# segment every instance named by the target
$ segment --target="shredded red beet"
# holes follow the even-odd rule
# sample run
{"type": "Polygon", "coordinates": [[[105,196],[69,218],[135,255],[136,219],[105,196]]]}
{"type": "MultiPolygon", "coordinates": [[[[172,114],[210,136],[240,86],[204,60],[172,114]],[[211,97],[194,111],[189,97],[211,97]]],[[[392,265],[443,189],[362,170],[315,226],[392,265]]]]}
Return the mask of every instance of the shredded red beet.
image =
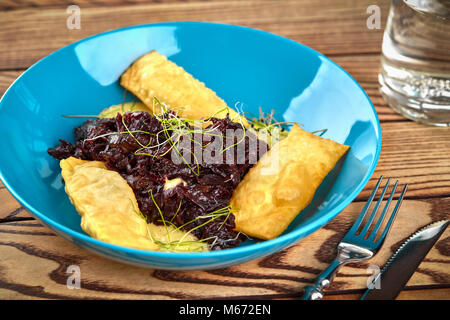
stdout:
{"type": "MultiPolygon", "coordinates": [[[[200,136],[191,133],[179,134],[179,144],[174,146],[184,146],[184,149],[173,147],[176,136],[174,130],[168,130],[158,118],[145,112],[135,112],[122,115],[118,114],[116,118],[89,120],[75,130],[75,145],[60,139],[61,144],[47,152],[56,159],[63,159],[73,156],[80,159],[104,161],[107,168],[119,172],[132,188],[136,196],[140,210],[150,222],[161,224],[161,213],[166,221],[171,221],[178,227],[190,222],[184,229],[190,230],[205,223],[207,218],[198,218],[228,206],[233,191],[253,164],[257,161],[267,149],[267,145],[247,130],[242,135],[226,136],[230,132],[242,132],[242,125],[231,121],[228,117],[222,119],[212,118],[209,126],[201,131],[200,136]],[[213,150],[210,155],[215,157],[215,161],[197,161],[193,156],[190,163],[185,163],[186,156],[196,152],[196,143],[205,148],[210,144],[219,142],[222,147],[220,154],[213,150]],[[172,188],[164,188],[165,181],[180,178],[186,183],[180,183],[172,188]],[[174,157],[175,150],[184,152],[182,157],[174,157]],[[252,147],[251,141],[257,141],[257,148],[252,147]]],[[[224,215],[194,230],[193,234],[200,239],[208,239],[212,250],[235,247],[245,238],[233,230],[235,226],[233,213],[228,216],[224,215]]],[[[162,117],[175,116],[169,113],[162,117]]]]}

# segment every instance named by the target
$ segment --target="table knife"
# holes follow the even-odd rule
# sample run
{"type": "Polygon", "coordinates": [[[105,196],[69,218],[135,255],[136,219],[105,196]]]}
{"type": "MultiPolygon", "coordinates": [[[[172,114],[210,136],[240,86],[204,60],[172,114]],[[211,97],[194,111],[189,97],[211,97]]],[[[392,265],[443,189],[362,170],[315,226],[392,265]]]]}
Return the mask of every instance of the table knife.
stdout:
{"type": "Polygon", "coordinates": [[[437,222],[427,225],[409,237],[392,256],[388,261],[379,274],[375,277],[360,300],[391,300],[395,299],[404,287],[419,265],[450,223],[450,220],[442,220],[437,222]]]}

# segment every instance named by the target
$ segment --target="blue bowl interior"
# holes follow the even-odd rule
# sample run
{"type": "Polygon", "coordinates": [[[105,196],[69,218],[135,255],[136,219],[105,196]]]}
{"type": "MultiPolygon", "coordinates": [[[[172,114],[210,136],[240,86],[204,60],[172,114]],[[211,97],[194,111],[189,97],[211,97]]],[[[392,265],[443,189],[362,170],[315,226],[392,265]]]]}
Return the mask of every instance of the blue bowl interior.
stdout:
{"type": "Polygon", "coordinates": [[[59,234],[98,253],[123,261],[147,266],[178,269],[189,268],[213,268],[237,263],[268,254],[285,247],[324,225],[353,200],[369,179],[377,162],[381,145],[379,121],[370,100],[358,84],[344,71],[328,59],[309,48],[282,37],[243,27],[206,23],[165,23],[126,28],[94,36],[60,49],[31,67],[12,85],[0,102],[0,173],[5,184],[15,197],[38,218],[59,234]],[[207,253],[193,254],[156,253],[124,248],[103,243],[87,236],[80,228],[80,218],[65,193],[58,162],[47,154],[47,149],[56,145],[59,138],[73,142],[73,128],[86,120],[62,118],[62,114],[97,114],[106,107],[123,102],[124,90],[118,83],[119,77],[135,59],[154,49],[165,55],[212,89],[231,106],[240,105],[248,115],[257,115],[260,109],[268,112],[274,109],[277,121],[298,121],[309,131],[327,128],[323,137],[351,146],[350,151],[322,183],[312,203],[295,220],[281,237],[267,242],[246,241],[239,248],[207,253]]]}

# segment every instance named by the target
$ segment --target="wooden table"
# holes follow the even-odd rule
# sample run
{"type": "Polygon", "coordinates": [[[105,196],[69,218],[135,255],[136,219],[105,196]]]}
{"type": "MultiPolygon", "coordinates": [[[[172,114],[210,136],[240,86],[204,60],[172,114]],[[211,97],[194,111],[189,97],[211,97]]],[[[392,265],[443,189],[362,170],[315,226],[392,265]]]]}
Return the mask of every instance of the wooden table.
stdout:
{"type": "MultiPolygon", "coordinates": [[[[89,35],[124,26],[162,21],[197,20],[237,24],[265,30],[293,39],[322,52],[344,68],[359,82],[369,95],[380,117],[383,137],[383,145],[378,166],[372,179],[357,199],[325,227],[288,249],[263,259],[232,267],[210,271],[181,272],[143,269],[114,262],[92,254],[55,235],[28,214],[4,187],[0,185],[0,299],[107,298],[134,299],[261,298],[287,299],[298,297],[303,286],[311,282],[328,264],[334,256],[336,244],[355,219],[373,187],[379,175],[389,176],[409,184],[409,191],[386,244],[376,258],[366,263],[351,264],[341,269],[327,294],[326,299],[358,299],[363,291],[370,275],[367,268],[371,265],[381,266],[406,237],[427,223],[450,217],[450,129],[426,126],[409,121],[392,111],[379,95],[377,79],[382,35],[389,5],[388,1],[371,0],[235,1],[205,1],[83,0],[70,1],[81,8],[81,29],[68,30],[66,26],[68,1],[63,0],[0,0],[0,94],[29,66],[56,49],[89,35]],[[66,286],[69,265],[79,265],[81,272],[81,289],[69,290],[66,286]],[[381,10],[381,29],[369,29],[366,22],[370,14],[365,10],[376,3],[381,10]]],[[[421,264],[398,299],[450,299],[450,230],[447,230],[421,264]]]]}

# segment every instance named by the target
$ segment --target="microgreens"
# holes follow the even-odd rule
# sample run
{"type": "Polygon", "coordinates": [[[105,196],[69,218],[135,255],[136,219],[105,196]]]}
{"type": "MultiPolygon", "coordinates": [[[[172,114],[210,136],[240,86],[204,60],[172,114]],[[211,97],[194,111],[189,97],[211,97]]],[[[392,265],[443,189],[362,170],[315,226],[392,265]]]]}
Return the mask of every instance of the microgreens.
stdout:
{"type": "MultiPolygon", "coordinates": [[[[156,239],[151,233],[147,225],[147,231],[150,238],[153,242],[166,250],[172,251],[176,251],[179,246],[190,246],[194,244],[199,244],[198,250],[201,250],[201,245],[208,244],[209,240],[213,240],[209,246],[209,247],[213,247],[218,238],[217,236],[207,238],[198,240],[184,240],[187,236],[197,229],[202,227],[221,217],[225,217],[223,222],[219,225],[218,230],[222,228],[231,214],[237,212],[237,209],[234,209],[230,206],[224,207],[197,217],[185,223],[180,226],[176,226],[172,221],[178,213],[181,207],[181,201],[175,214],[170,220],[166,220],[160,208],[154,198],[152,190],[150,188],[149,192],[153,202],[161,218],[157,221],[164,225],[165,230],[167,237],[167,242],[160,239],[156,239]],[[185,232],[179,240],[171,240],[170,233],[177,231],[185,232]],[[206,218],[208,220],[186,231],[182,231],[184,230],[193,223],[206,218]],[[173,230],[169,230],[168,226],[172,226],[173,230]]],[[[134,211],[142,218],[146,221],[148,220],[140,210],[135,208],[133,203],[130,198],[134,211]]],[[[234,239],[223,240],[224,242],[236,240],[241,233],[238,233],[234,239]]]]}

